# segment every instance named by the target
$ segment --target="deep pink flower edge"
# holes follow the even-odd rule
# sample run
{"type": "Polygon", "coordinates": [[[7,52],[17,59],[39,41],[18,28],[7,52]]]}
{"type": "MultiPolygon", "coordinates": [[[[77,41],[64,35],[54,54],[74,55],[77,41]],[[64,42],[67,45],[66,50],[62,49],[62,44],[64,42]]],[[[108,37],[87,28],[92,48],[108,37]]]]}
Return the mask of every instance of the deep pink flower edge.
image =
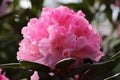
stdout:
{"type": "Polygon", "coordinates": [[[0,80],[9,80],[5,75],[5,73],[2,74],[2,69],[0,69],[0,80]]]}

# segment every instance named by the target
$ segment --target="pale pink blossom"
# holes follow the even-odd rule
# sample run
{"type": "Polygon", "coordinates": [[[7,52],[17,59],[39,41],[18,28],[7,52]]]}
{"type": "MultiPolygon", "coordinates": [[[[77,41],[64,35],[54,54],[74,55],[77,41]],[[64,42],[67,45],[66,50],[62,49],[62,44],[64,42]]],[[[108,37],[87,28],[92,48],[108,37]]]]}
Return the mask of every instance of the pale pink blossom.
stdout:
{"type": "Polygon", "coordinates": [[[37,71],[36,70],[32,76],[31,75],[31,80],[40,80],[39,76],[37,71]]]}
{"type": "Polygon", "coordinates": [[[54,65],[60,60],[66,58],[72,57],[78,59],[76,60],[81,60],[84,58],[89,58],[95,61],[99,61],[100,59],[104,54],[104,53],[100,51],[100,45],[102,41],[102,40],[98,33],[96,32],[85,18],[85,14],[80,10],[77,12],[75,12],[64,6],[60,6],[62,7],[54,8],[43,8],[41,15],[39,19],[35,18],[31,19],[28,23],[26,27],[23,27],[22,32],[24,38],[23,39],[20,43],[19,51],[17,53],[17,59],[21,61],[24,60],[36,62],[49,66],[53,68],[54,68],[54,65]]]}
{"type": "Polygon", "coordinates": [[[5,15],[7,12],[8,2],[10,2],[10,0],[2,0],[2,3],[0,5],[0,17],[5,15]]]}
{"type": "Polygon", "coordinates": [[[0,80],[9,80],[5,75],[5,73],[2,74],[2,69],[0,69],[0,80]]]}

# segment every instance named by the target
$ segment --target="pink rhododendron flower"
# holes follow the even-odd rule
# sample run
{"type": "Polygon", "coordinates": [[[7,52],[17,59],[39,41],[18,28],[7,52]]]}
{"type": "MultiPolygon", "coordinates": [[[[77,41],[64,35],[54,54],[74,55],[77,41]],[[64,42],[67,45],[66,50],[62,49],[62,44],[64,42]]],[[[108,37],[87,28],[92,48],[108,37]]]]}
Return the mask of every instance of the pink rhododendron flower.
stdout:
{"type": "Polygon", "coordinates": [[[40,80],[39,77],[38,72],[36,70],[32,76],[31,75],[31,80],[40,80]]]}
{"type": "Polygon", "coordinates": [[[0,80],[10,80],[4,75],[6,74],[2,74],[2,69],[0,69],[0,80]]]}
{"type": "Polygon", "coordinates": [[[0,5],[0,17],[6,14],[7,10],[7,8],[8,4],[7,3],[11,0],[2,0],[2,3],[0,5]]]}
{"type": "MultiPolygon", "coordinates": [[[[69,9],[69,8],[62,6],[61,7],[55,8],[43,8],[43,10],[39,19],[35,18],[32,18],[25,28],[23,26],[22,33],[24,38],[23,39],[20,43],[19,51],[17,53],[17,59],[21,61],[24,60],[35,62],[37,62],[51,67],[54,68],[54,65],[60,60],[66,58],[72,57],[77,59],[77,60],[81,60],[85,58],[89,58],[95,61],[99,61],[100,59],[104,54],[104,53],[100,51],[100,44],[102,41],[102,40],[98,33],[96,32],[85,18],[85,15],[80,9],[77,13],[72,10],[69,9]]],[[[79,62],[81,61],[77,61],[79,62]]]]}

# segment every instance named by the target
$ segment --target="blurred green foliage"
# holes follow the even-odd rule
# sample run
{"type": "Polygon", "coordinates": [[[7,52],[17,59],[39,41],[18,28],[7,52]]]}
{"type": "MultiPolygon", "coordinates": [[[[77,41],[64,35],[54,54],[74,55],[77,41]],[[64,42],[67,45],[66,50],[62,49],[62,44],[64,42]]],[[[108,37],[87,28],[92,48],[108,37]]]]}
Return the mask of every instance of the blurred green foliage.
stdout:
{"type": "MultiPolygon", "coordinates": [[[[18,62],[16,58],[16,54],[18,50],[18,45],[19,43],[22,39],[21,31],[22,27],[26,26],[28,21],[32,18],[37,17],[39,17],[42,9],[43,7],[43,1],[45,0],[30,0],[32,5],[32,8],[29,8],[25,9],[21,8],[19,4],[20,0],[14,0],[10,2],[9,3],[8,8],[9,12],[3,16],[0,17],[0,64],[7,63],[13,63],[18,62]]],[[[69,4],[60,3],[58,4],[67,6],[75,11],[81,10],[85,13],[86,17],[91,24],[96,18],[96,17],[100,17],[101,14],[105,14],[106,17],[112,26],[112,30],[110,34],[108,35],[100,35],[103,37],[103,41],[101,50],[102,50],[107,54],[100,60],[103,61],[104,61],[108,59],[114,54],[119,51],[120,51],[120,37],[117,33],[117,29],[118,29],[117,25],[120,24],[120,11],[119,12],[119,13],[116,20],[114,21],[112,18],[113,14],[113,10],[111,9],[111,5],[115,3],[114,0],[83,0],[83,2],[75,3],[67,3],[69,4]],[[104,4],[105,7],[102,11],[101,8],[104,4]],[[94,6],[97,4],[97,7],[94,6]]],[[[9,69],[3,69],[6,71],[6,75],[11,79],[9,80],[19,80],[23,78],[23,74],[28,74],[27,76],[28,80],[29,80],[29,75],[27,70],[15,69],[11,69],[7,68],[9,69]]],[[[103,77],[107,77],[109,76],[117,73],[120,72],[120,63],[115,69],[103,77]]],[[[120,78],[118,77],[113,80],[119,80],[120,78]]],[[[1,1],[3,0],[0,0],[0,5],[1,3],[1,1]]],[[[101,80],[101,77],[100,79],[97,80],[101,80]]],[[[119,9],[120,10],[120,6],[119,9]]]]}

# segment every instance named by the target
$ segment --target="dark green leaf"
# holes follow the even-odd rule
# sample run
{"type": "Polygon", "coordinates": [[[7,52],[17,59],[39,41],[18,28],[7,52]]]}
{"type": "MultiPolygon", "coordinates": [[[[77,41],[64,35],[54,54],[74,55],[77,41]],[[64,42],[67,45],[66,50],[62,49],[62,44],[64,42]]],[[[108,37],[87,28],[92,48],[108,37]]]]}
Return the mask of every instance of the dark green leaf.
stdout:
{"type": "Polygon", "coordinates": [[[42,8],[43,4],[43,1],[45,0],[30,0],[32,4],[32,6],[38,8],[40,10],[42,8]]]}
{"type": "Polygon", "coordinates": [[[23,68],[29,69],[42,72],[51,72],[51,71],[50,67],[46,66],[45,65],[33,62],[25,61],[21,61],[20,63],[23,68]]]}
{"type": "Polygon", "coordinates": [[[115,2],[113,1],[115,0],[108,0],[110,1],[105,0],[101,0],[99,1],[101,5],[102,4],[110,5],[115,2]]]}
{"type": "MultiPolygon", "coordinates": [[[[29,78],[32,74],[33,76],[34,71],[32,71],[25,69],[19,69],[19,70],[15,76],[14,75],[14,80],[20,80],[25,78],[29,78]]],[[[9,74],[10,74],[10,73],[9,72],[9,74]]],[[[13,80],[13,79],[12,78],[12,80],[13,80]]]]}
{"type": "Polygon", "coordinates": [[[112,56],[109,60],[113,60],[119,58],[120,56],[120,51],[118,52],[112,56]]]}
{"type": "Polygon", "coordinates": [[[72,77],[76,74],[80,74],[84,72],[90,68],[91,64],[87,63],[88,64],[84,64],[77,68],[73,69],[68,73],[67,77],[72,77]]]}
{"type": "Polygon", "coordinates": [[[52,77],[53,76],[51,76],[47,73],[42,72],[38,72],[39,76],[40,76],[40,80],[53,80],[52,77]]]}
{"type": "Polygon", "coordinates": [[[120,21],[120,11],[118,15],[117,21],[120,21]]]}
{"type": "Polygon", "coordinates": [[[84,80],[94,80],[99,77],[109,72],[113,69],[114,69],[116,65],[120,62],[120,58],[115,59],[117,60],[113,60],[99,63],[92,64],[91,68],[90,69],[84,76],[84,80]]]}
{"type": "Polygon", "coordinates": [[[83,0],[83,3],[85,3],[92,6],[93,4],[94,6],[94,0],[83,0]]]}
{"type": "Polygon", "coordinates": [[[111,23],[112,23],[112,11],[109,5],[105,7],[107,8],[104,10],[104,12],[111,23]]]}
{"type": "Polygon", "coordinates": [[[60,79],[57,75],[51,76],[47,73],[42,72],[38,72],[39,76],[40,76],[40,80],[60,80],[60,79]]]}
{"type": "Polygon", "coordinates": [[[112,80],[116,77],[120,76],[120,73],[118,73],[114,75],[104,79],[105,80],[112,80]]]}
{"type": "Polygon", "coordinates": [[[21,68],[20,64],[18,63],[10,63],[6,64],[0,64],[0,68],[21,68]]]}
{"type": "Polygon", "coordinates": [[[67,59],[63,59],[57,62],[55,66],[56,68],[63,69],[70,66],[70,65],[74,64],[76,60],[73,58],[65,58],[67,59]]]}
{"type": "Polygon", "coordinates": [[[119,48],[120,44],[120,38],[116,38],[111,40],[110,49],[113,49],[117,51],[119,50],[120,46],[119,48]],[[116,50],[117,48],[118,50],[116,50]]]}
{"type": "Polygon", "coordinates": [[[19,4],[19,0],[13,0],[13,9],[15,9],[15,7],[19,4]]]}

